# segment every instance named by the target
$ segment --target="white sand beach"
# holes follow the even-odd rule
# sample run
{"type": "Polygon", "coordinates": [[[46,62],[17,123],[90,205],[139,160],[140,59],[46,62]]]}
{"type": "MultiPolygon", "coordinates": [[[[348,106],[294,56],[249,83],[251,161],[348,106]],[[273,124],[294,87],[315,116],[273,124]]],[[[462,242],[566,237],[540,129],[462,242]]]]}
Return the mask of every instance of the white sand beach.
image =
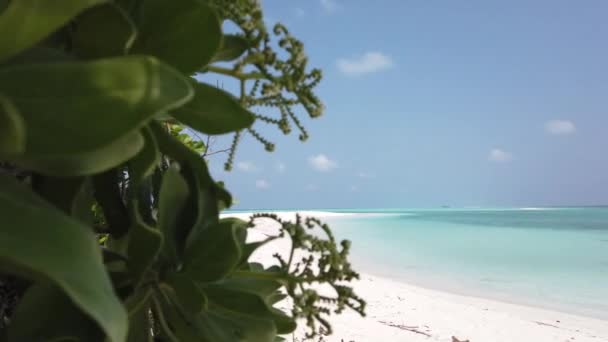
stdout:
{"type": "MultiPolygon", "coordinates": [[[[367,317],[363,318],[352,312],[346,312],[331,319],[335,334],[323,338],[322,341],[350,342],[437,341],[447,342],[460,341],[481,342],[542,342],[546,341],[573,342],[593,342],[608,341],[608,321],[600,320],[532,307],[511,304],[487,299],[465,296],[427,289],[388,279],[361,273],[361,279],[354,284],[355,291],[367,301],[367,317]]],[[[273,263],[272,253],[277,250],[288,250],[290,241],[278,239],[257,252],[252,256],[254,260],[268,265],[273,263]]],[[[257,240],[276,233],[277,226],[267,221],[259,220],[248,239],[257,240]]],[[[341,213],[301,211],[302,216],[324,217],[350,215],[341,213]]],[[[293,341],[303,341],[304,328],[300,327],[293,337],[293,341]]],[[[247,220],[251,213],[224,214],[223,217],[238,217],[247,220]]],[[[293,219],[296,212],[279,212],[279,217],[286,219],[293,219]]]]}

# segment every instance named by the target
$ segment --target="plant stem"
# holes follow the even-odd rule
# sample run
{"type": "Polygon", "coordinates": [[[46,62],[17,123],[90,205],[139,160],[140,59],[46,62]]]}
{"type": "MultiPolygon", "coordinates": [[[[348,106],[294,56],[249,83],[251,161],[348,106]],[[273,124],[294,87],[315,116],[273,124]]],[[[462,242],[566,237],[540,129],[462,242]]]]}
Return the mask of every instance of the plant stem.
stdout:
{"type": "Polygon", "coordinates": [[[288,274],[278,274],[270,272],[258,272],[239,270],[234,271],[234,276],[242,276],[261,279],[282,280],[286,280],[290,277],[289,276],[288,274]]]}
{"type": "Polygon", "coordinates": [[[235,70],[214,66],[208,66],[207,69],[208,71],[223,75],[230,76],[242,80],[261,79],[265,79],[264,75],[258,72],[243,73],[235,70]]]}
{"type": "Polygon", "coordinates": [[[164,334],[168,337],[171,342],[180,342],[179,338],[176,337],[171,330],[165,319],[161,304],[155,295],[152,296],[152,301],[154,305],[155,311],[164,334]]]}

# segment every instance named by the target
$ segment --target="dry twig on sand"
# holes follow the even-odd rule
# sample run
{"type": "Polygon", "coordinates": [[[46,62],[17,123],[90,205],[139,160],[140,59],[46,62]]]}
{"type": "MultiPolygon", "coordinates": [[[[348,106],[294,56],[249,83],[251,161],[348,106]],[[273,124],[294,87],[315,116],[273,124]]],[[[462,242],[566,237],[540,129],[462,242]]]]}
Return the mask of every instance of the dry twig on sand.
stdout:
{"type": "Polygon", "coordinates": [[[468,340],[460,340],[454,336],[452,336],[452,342],[471,342],[467,339],[468,340]]]}
{"type": "Polygon", "coordinates": [[[379,323],[392,327],[411,332],[427,336],[427,337],[431,337],[431,335],[423,331],[418,330],[419,326],[408,326],[400,324],[390,323],[392,322],[379,321],[379,323]]]}

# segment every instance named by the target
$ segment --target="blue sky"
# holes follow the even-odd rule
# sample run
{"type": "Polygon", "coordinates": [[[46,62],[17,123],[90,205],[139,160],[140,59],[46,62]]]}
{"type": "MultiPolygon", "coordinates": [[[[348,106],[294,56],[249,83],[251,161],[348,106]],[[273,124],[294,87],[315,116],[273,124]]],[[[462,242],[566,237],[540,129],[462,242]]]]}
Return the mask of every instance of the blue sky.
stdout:
{"type": "MultiPolygon", "coordinates": [[[[604,0],[569,1],[562,0],[466,1],[394,0],[373,1],[345,0],[265,0],[263,5],[267,22],[282,21],[304,42],[312,65],[324,70],[324,79],[317,90],[328,108],[322,119],[304,120],[311,134],[310,140],[302,145],[295,134],[286,137],[257,125],[277,146],[275,153],[268,153],[251,138],[245,138],[237,153],[235,170],[230,173],[221,172],[224,155],[212,156],[211,167],[216,178],[225,180],[242,208],[356,208],[458,206],[519,206],[608,204],[608,19],[608,2],[604,0]]],[[[226,141],[218,139],[215,148],[225,147],[226,141]]]]}

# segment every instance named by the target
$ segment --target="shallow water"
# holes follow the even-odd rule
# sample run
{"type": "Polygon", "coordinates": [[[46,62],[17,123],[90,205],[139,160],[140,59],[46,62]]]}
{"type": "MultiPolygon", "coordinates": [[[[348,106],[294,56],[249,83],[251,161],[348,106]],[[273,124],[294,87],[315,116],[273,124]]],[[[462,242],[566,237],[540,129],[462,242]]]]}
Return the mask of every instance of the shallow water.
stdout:
{"type": "Polygon", "coordinates": [[[424,286],[465,294],[542,307],[599,318],[608,319],[608,208],[526,208],[522,209],[502,209],[352,210],[347,212],[373,212],[382,215],[348,217],[327,219],[339,237],[351,239],[353,243],[352,257],[356,266],[364,272],[391,277],[424,286]]]}

